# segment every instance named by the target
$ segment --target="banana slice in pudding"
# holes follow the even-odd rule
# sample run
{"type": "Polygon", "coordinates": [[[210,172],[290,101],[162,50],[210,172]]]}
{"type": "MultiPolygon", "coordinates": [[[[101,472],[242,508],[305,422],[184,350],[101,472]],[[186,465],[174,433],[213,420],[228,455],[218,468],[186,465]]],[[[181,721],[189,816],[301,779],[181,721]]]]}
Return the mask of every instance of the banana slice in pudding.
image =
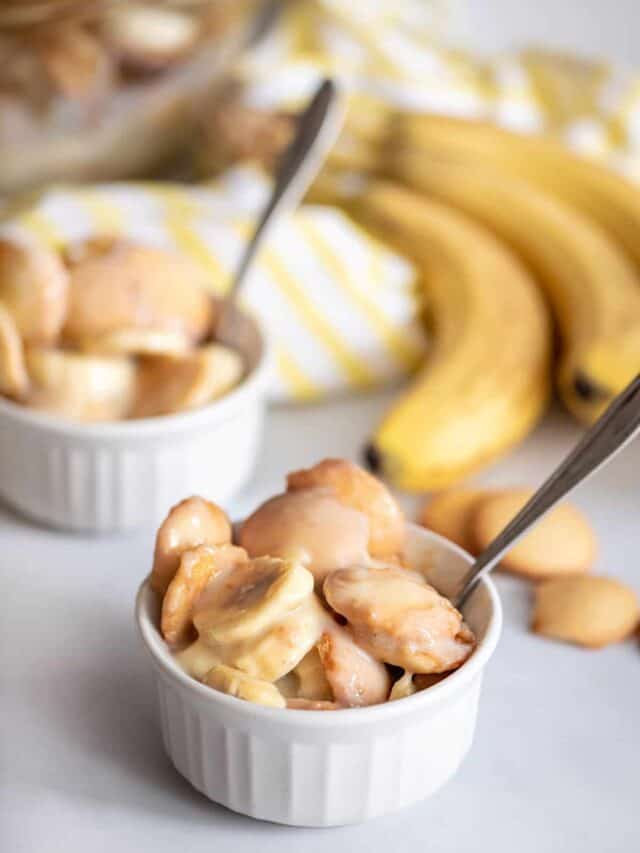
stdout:
{"type": "Polygon", "coordinates": [[[241,356],[231,348],[218,344],[209,344],[181,356],[171,357],[152,357],[145,359],[139,367],[136,399],[132,409],[132,417],[147,417],[170,414],[201,407],[224,395],[239,383],[244,372],[244,365],[241,356]]]}
{"type": "Polygon", "coordinates": [[[391,685],[391,680],[385,665],[374,659],[365,651],[356,645],[349,630],[338,625],[324,607],[320,614],[322,633],[315,647],[309,651],[292,672],[297,682],[294,698],[315,701],[334,701],[341,707],[363,706],[381,703],[387,699],[391,685]]]}
{"type": "Polygon", "coordinates": [[[92,356],[62,350],[39,347],[31,347],[26,350],[26,364],[32,387],[26,403],[30,407],[80,420],[89,421],[120,420],[127,416],[131,407],[135,389],[135,367],[128,358],[92,356]]]}
{"type": "Polygon", "coordinates": [[[333,700],[333,692],[326,676],[324,667],[317,648],[315,647],[305,655],[292,672],[296,680],[295,698],[299,698],[311,700],[333,700]]]}
{"type": "Polygon", "coordinates": [[[448,676],[448,672],[442,673],[416,674],[407,671],[394,683],[389,696],[389,701],[405,698],[435,685],[448,676]]]}
{"type": "MultiPolygon", "coordinates": [[[[192,675],[199,678],[214,663],[223,663],[252,677],[274,682],[291,672],[319,640],[327,615],[313,591],[313,576],[302,566],[271,558],[258,558],[249,562],[231,561],[227,568],[210,576],[208,583],[195,601],[192,612],[193,623],[199,635],[198,640],[178,656],[179,663],[192,675]]],[[[226,546],[237,552],[236,546],[226,546]]]]}
{"type": "Polygon", "coordinates": [[[221,655],[210,647],[200,639],[198,639],[184,649],[175,653],[175,660],[188,675],[198,680],[202,680],[207,672],[215,666],[223,663],[221,655]]]}
{"type": "Polygon", "coordinates": [[[214,689],[244,700],[265,706],[282,708],[286,707],[286,701],[274,684],[247,675],[234,668],[224,665],[216,665],[206,673],[203,679],[203,683],[214,689]]]}
{"type": "Polygon", "coordinates": [[[412,672],[423,673],[444,672],[460,666],[470,655],[475,645],[474,636],[452,604],[414,572],[393,567],[385,568],[354,568],[337,570],[328,576],[323,587],[326,599],[333,609],[347,619],[357,644],[378,660],[395,665],[412,672]]]}
{"type": "Polygon", "coordinates": [[[57,253],[43,245],[17,242],[2,238],[0,242],[0,303],[6,307],[13,317],[20,335],[26,344],[48,345],[56,340],[64,322],[67,306],[69,275],[57,253]]]}
{"type": "Polygon", "coordinates": [[[370,533],[368,547],[369,553],[374,559],[389,560],[398,556],[401,551],[404,535],[405,520],[400,506],[384,484],[359,466],[345,459],[325,459],[311,468],[291,472],[287,478],[287,488],[289,492],[321,487],[330,489],[340,502],[364,514],[369,520],[370,533]]]}
{"type": "Polygon", "coordinates": [[[160,356],[177,357],[188,353],[191,349],[191,343],[185,335],[179,332],[139,328],[124,328],[107,332],[100,336],[81,341],[80,347],[83,352],[106,355],[149,356],[160,356]]]}
{"type": "Polygon", "coordinates": [[[287,709],[317,711],[329,711],[340,710],[341,706],[337,703],[326,700],[312,700],[301,698],[288,698],[286,701],[286,705],[287,709]]]}
{"type": "Polygon", "coordinates": [[[26,394],[29,386],[29,379],[25,363],[25,359],[22,341],[11,313],[0,303],[0,394],[19,399],[23,398],[26,394]]]}
{"type": "Polygon", "coordinates": [[[369,522],[364,514],[340,502],[330,490],[322,488],[295,491],[277,496],[263,503],[242,525],[239,536],[239,543],[254,557],[264,554],[301,561],[313,574],[317,583],[321,583],[328,572],[334,569],[356,564],[367,564],[369,560],[367,549],[369,537],[369,522]]]}
{"type": "Polygon", "coordinates": [[[176,653],[176,660],[187,673],[197,679],[202,679],[205,673],[215,665],[221,663],[239,670],[252,677],[275,682],[295,698],[298,694],[296,677],[291,673],[318,641],[322,628],[312,607],[307,604],[279,622],[263,635],[240,643],[212,647],[201,637],[185,649],[176,653]]]}
{"type": "Polygon", "coordinates": [[[161,615],[161,631],[166,641],[172,645],[180,645],[187,641],[193,628],[193,610],[195,602],[213,577],[218,573],[231,570],[247,562],[248,558],[245,550],[232,545],[225,545],[214,547],[207,545],[201,545],[185,551],[181,555],[178,568],[168,587],[163,599],[161,615]]]}
{"type": "Polygon", "coordinates": [[[262,635],[250,640],[220,648],[225,661],[250,675],[270,681],[277,681],[293,670],[318,642],[324,622],[324,611],[314,593],[287,616],[281,619],[262,635]]]}
{"type": "Polygon", "coordinates": [[[320,659],[333,697],[338,704],[349,707],[367,706],[386,702],[391,686],[390,676],[384,664],[375,659],[366,651],[358,646],[347,629],[335,625],[323,633],[317,647],[320,659]]]}
{"type": "Polygon", "coordinates": [[[313,576],[302,565],[270,557],[261,557],[235,567],[233,571],[223,572],[214,577],[196,603],[193,616],[194,623],[200,637],[213,648],[231,646],[263,635],[310,597],[313,590],[313,576]]]}
{"type": "Polygon", "coordinates": [[[389,701],[393,701],[411,696],[417,692],[417,688],[413,680],[413,673],[405,671],[401,677],[394,682],[389,695],[389,701]]]}
{"type": "Polygon", "coordinates": [[[231,543],[232,532],[230,523],[224,511],[214,503],[197,496],[193,496],[182,501],[172,508],[157,532],[154,553],[154,558],[150,581],[151,586],[159,595],[164,595],[179,566],[181,556],[183,552],[201,545],[219,546],[231,543]]]}
{"type": "Polygon", "coordinates": [[[87,341],[124,329],[141,328],[179,334],[194,344],[204,339],[213,327],[214,302],[205,290],[206,282],[204,274],[184,257],[172,252],[121,240],[98,242],[94,240],[84,255],[81,246],[74,249],[74,257],[81,258],[70,267],[69,300],[63,334],[66,341],[80,347],[87,341]]]}

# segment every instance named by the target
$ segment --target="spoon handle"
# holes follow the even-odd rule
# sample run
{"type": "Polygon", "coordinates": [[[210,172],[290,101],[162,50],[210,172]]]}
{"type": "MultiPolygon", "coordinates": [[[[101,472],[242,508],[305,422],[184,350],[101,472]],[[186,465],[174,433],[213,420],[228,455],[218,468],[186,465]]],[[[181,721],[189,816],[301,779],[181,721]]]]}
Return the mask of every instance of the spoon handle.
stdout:
{"type": "Polygon", "coordinates": [[[478,557],[463,579],[461,591],[456,601],[456,606],[461,606],[481,579],[489,573],[517,540],[550,509],[576,486],[590,476],[617,454],[640,431],[640,374],[614,400],[605,412],[592,426],[560,465],[505,528],[478,557]]]}
{"type": "Polygon", "coordinates": [[[232,301],[241,287],[270,226],[284,211],[294,209],[300,201],[319,170],[342,125],[343,107],[337,85],[332,79],[325,79],[298,120],[295,136],[283,155],[275,177],[271,195],[244,250],[234,275],[227,299],[232,301]]]}

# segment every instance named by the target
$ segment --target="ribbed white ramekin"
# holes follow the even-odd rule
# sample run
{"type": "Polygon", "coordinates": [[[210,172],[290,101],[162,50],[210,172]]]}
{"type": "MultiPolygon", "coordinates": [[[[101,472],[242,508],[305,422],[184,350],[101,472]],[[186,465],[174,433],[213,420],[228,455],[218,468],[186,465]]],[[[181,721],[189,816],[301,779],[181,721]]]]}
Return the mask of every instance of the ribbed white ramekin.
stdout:
{"type": "Polygon", "coordinates": [[[225,505],[248,479],[255,461],[261,435],[267,388],[269,355],[264,337],[253,319],[241,313],[236,314],[237,346],[249,367],[247,376],[235,390],[209,405],[183,414],[127,421],[89,424],[75,422],[32,410],[0,398],[0,495],[7,503],[31,519],[56,527],[95,533],[118,532],[161,521],[170,506],[189,494],[198,494],[225,505]]]}
{"type": "MultiPolygon", "coordinates": [[[[328,826],[358,822],[399,809],[435,793],[455,772],[470,747],[474,731],[483,670],[495,648],[500,633],[502,619],[499,599],[490,580],[481,584],[465,608],[465,616],[479,638],[479,645],[465,665],[440,683],[412,697],[373,707],[329,712],[272,709],[255,705],[212,690],[189,677],[176,664],[157,630],[159,605],[155,595],[145,580],[136,601],[136,619],[154,670],[165,749],[179,772],[211,800],[249,816],[291,825],[328,826]]],[[[450,592],[472,559],[455,545],[423,529],[408,524],[405,550],[411,565],[422,568],[444,593],[450,592]]]]}

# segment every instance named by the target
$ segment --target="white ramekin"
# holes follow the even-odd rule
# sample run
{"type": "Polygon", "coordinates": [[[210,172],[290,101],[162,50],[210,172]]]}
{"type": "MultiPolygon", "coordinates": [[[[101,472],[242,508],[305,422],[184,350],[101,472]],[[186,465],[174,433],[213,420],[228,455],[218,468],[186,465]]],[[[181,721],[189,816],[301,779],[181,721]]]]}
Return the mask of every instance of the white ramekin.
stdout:
{"type": "Polygon", "coordinates": [[[10,505],[31,519],[56,527],[94,533],[120,532],[160,521],[172,504],[191,494],[199,494],[224,505],[244,485],[253,468],[262,430],[267,388],[269,353],[265,337],[251,317],[237,311],[233,327],[237,346],[248,364],[248,374],[237,388],[208,406],[181,414],[128,421],[86,424],[41,413],[0,398],[0,496],[10,505]]]}
{"type": "MultiPolygon", "coordinates": [[[[433,794],[454,774],[470,747],[474,731],[483,671],[495,648],[501,629],[501,606],[493,584],[486,580],[473,594],[464,615],[480,640],[477,649],[462,667],[440,683],[409,698],[368,708],[327,712],[272,709],[258,706],[215,691],[187,676],[174,661],[158,631],[158,601],[145,580],[137,596],[136,617],[140,633],[154,669],[164,746],[176,769],[197,789],[215,802],[252,817],[291,825],[328,826],[358,822],[400,809],[433,794]]],[[[457,546],[426,530],[408,524],[405,553],[412,566],[420,567],[442,592],[450,592],[472,559],[457,546]]]]}

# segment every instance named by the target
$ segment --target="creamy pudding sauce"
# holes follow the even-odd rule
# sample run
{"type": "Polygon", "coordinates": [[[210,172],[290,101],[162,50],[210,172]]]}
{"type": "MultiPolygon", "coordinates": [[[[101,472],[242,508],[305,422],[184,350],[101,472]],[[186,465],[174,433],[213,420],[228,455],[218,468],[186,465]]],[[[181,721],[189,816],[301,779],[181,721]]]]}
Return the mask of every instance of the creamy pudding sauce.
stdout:
{"type": "MultiPolygon", "coordinates": [[[[237,548],[220,543],[212,549],[211,578],[201,592],[188,572],[177,570],[164,599],[186,602],[192,594],[191,621],[197,639],[184,648],[175,648],[176,660],[188,674],[214,688],[248,700],[279,707],[319,710],[366,706],[409,695],[434,683],[465,662],[475,646],[475,637],[451,603],[428,584],[421,573],[402,566],[398,555],[389,560],[370,556],[371,546],[384,553],[385,541],[370,534],[378,512],[391,513],[384,521],[393,537],[399,511],[389,492],[381,496],[382,485],[352,463],[331,459],[331,487],[316,482],[328,463],[300,473],[302,482],[311,480],[312,486],[293,489],[268,500],[240,526],[237,548]],[[233,551],[234,559],[225,563],[225,549],[233,551]],[[369,508],[366,504],[367,488],[373,495],[369,508]],[[335,488],[336,476],[346,481],[335,488]]],[[[168,573],[164,549],[169,548],[175,561],[179,543],[194,539],[198,526],[183,504],[173,510],[161,529],[156,550],[158,575],[168,573]],[[185,518],[188,536],[170,535],[170,528],[185,518]]],[[[193,512],[204,519],[200,532],[214,528],[219,538],[223,527],[211,524],[212,507],[194,497],[193,512]]],[[[163,605],[162,628],[171,627],[172,612],[163,605]]]]}

